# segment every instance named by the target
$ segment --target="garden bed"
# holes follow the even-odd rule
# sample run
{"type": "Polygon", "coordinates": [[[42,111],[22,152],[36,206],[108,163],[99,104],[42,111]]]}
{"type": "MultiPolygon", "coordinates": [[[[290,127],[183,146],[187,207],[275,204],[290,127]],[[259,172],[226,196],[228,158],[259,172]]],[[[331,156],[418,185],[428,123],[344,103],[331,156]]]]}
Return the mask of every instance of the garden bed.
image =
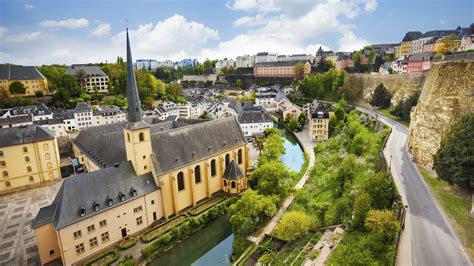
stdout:
{"type": "Polygon", "coordinates": [[[130,238],[123,240],[118,245],[121,250],[125,250],[133,246],[138,242],[138,238],[134,237],[130,237],[130,238]]]}
{"type": "Polygon", "coordinates": [[[207,210],[213,206],[225,200],[227,198],[222,195],[218,195],[218,196],[212,198],[201,203],[198,206],[191,208],[192,209],[188,212],[193,215],[198,215],[207,210]]]}
{"type": "Polygon", "coordinates": [[[149,230],[140,237],[143,242],[147,243],[155,239],[166,232],[179,225],[183,222],[188,219],[187,215],[183,214],[181,214],[169,220],[164,222],[149,230]]]}
{"type": "Polygon", "coordinates": [[[84,265],[89,266],[90,266],[110,265],[117,261],[119,257],[118,253],[119,252],[115,249],[107,251],[101,253],[94,257],[84,263],[84,265]]]}

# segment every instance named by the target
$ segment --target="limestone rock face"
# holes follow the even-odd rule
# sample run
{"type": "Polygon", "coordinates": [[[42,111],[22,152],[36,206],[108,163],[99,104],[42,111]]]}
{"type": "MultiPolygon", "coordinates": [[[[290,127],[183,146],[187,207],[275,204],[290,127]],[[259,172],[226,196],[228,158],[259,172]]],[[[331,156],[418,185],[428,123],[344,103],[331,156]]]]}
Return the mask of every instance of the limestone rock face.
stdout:
{"type": "Polygon", "coordinates": [[[435,62],[425,81],[417,106],[412,109],[411,114],[411,120],[409,130],[408,146],[417,162],[431,168],[433,164],[433,156],[439,148],[442,139],[450,129],[452,125],[458,121],[464,115],[474,111],[474,62],[450,61],[443,61],[439,62],[435,62]]]}
{"type": "Polygon", "coordinates": [[[363,86],[363,98],[366,102],[370,101],[373,92],[377,86],[381,83],[389,90],[392,95],[391,103],[393,107],[402,100],[406,99],[413,93],[422,89],[424,82],[426,78],[427,74],[417,74],[407,75],[393,74],[389,75],[371,74],[350,74],[348,79],[361,79],[363,86]]]}

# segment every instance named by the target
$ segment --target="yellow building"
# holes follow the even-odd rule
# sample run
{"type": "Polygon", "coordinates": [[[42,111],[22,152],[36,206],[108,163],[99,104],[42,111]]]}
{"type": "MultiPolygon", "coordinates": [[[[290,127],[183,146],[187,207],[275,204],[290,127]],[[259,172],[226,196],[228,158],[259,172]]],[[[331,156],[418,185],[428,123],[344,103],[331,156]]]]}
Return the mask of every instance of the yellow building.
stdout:
{"type": "Polygon", "coordinates": [[[26,126],[0,129],[0,193],[35,185],[61,178],[58,145],[53,133],[37,125],[26,126]]]}
{"type": "Polygon", "coordinates": [[[407,55],[411,55],[412,51],[412,41],[404,41],[406,42],[401,42],[400,46],[399,57],[405,56],[407,55]]]}
{"type": "Polygon", "coordinates": [[[434,44],[433,49],[435,53],[443,53],[443,54],[452,52],[456,51],[456,49],[460,47],[461,43],[461,40],[459,36],[446,36],[448,37],[441,38],[437,40],[434,44]]]}
{"type": "Polygon", "coordinates": [[[418,31],[411,31],[406,33],[400,44],[399,56],[395,58],[397,58],[407,56],[412,54],[413,49],[413,41],[416,40],[422,36],[422,33],[418,31]]]}
{"type": "Polygon", "coordinates": [[[150,124],[143,121],[133,67],[127,31],[127,56],[128,122],[115,124],[110,124],[84,129],[73,143],[75,154],[90,172],[65,179],[52,204],[41,209],[32,224],[37,239],[39,256],[42,264],[60,260],[64,265],[79,264],[87,258],[96,254],[126,237],[139,233],[154,222],[177,214],[220,191],[232,194],[239,193],[247,188],[248,153],[245,138],[236,119],[232,117],[211,121],[194,120],[186,122],[182,120],[150,124]]]}
{"type": "Polygon", "coordinates": [[[327,140],[329,137],[329,122],[330,118],[333,114],[326,109],[322,107],[317,107],[311,114],[311,116],[309,120],[309,128],[310,140],[314,141],[319,140],[327,140]]]}
{"type": "Polygon", "coordinates": [[[48,84],[47,80],[35,67],[31,66],[2,65],[0,65],[0,90],[9,91],[10,84],[16,81],[20,82],[25,86],[26,90],[25,94],[20,95],[35,95],[36,92],[39,91],[45,94],[49,93],[48,84]]]}

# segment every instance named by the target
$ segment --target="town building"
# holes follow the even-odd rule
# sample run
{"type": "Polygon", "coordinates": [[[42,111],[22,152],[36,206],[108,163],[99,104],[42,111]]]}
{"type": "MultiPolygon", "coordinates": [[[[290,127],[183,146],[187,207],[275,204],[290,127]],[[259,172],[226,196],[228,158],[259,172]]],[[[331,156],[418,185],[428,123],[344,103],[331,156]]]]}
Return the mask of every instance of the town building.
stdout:
{"type": "Polygon", "coordinates": [[[310,140],[314,141],[319,140],[327,140],[329,137],[329,124],[330,114],[329,110],[320,105],[312,111],[309,120],[309,128],[310,140]]]}
{"type": "Polygon", "coordinates": [[[177,69],[177,64],[171,60],[165,60],[163,61],[158,61],[157,64],[158,68],[166,67],[172,69],[177,69]]]}
{"type": "Polygon", "coordinates": [[[219,74],[220,74],[221,70],[225,68],[230,69],[230,68],[234,68],[234,61],[231,59],[223,58],[225,59],[217,61],[215,65],[216,73],[219,74]]]}
{"type": "Polygon", "coordinates": [[[261,63],[276,62],[278,61],[277,56],[278,56],[276,53],[260,52],[258,54],[257,52],[255,59],[255,63],[261,63]]]}
{"type": "Polygon", "coordinates": [[[428,52],[430,53],[418,53],[413,55],[408,58],[407,67],[407,73],[410,74],[419,73],[423,73],[430,70],[432,65],[432,61],[435,54],[432,52],[428,52]]]}
{"type": "Polygon", "coordinates": [[[256,95],[255,104],[258,106],[262,106],[266,104],[268,105],[271,104],[276,103],[275,98],[277,94],[279,91],[276,89],[265,87],[261,87],[256,90],[256,95]]]}
{"type": "Polygon", "coordinates": [[[66,70],[66,74],[70,75],[76,78],[81,86],[89,92],[95,92],[96,90],[100,93],[107,93],[108,89],[109,77],[103,72],[99,66],[81,65],[72,65],[66,70]]]}
{"type": "Polygon", "coordinates": [[[20,127],[22,126],[33,125],[33,120],[30,114],[25,114],[27,115],[19,115],[11,117],[1,118],[0,119],[0,129],[5,128],[20,127]]]}
{"type": "Polygon", "coordinates": [[[307,61],[314,62],[314,56],[310,54],[295,54],[291,55],[278,55],[277,57],[277,61],[307,61]]]}
{"type": "Polygon", "coordinates": [[[233,117],[213,121],[190,123],[172,121],[155,124],[149,124],[142,120],[142,115],[133,67],[127,30],[127,60],[128,122],[88,128],[81,132],[73,144],[75,155],[83,162],[85,157],[96,168],[88,167],[89,172],[65,179],[52,203],[42,208],[32,222],[32,227],[35,232],[41,264],[59,262],[65,265],[81,264],[87,258],[97,254],[127,237],[141,232],[154,222],[175,215],[220,191],[231,194],[237,194],[247,189],[248,154],[245,137],[240,129],[238,121],[233,117]]]}
{"type": "Polygon", "coordinates": [[[415,54],[422,53],[423,51],[423,45],[430,40],[435,37],[438,38],[447,36],[451,34],[455,34],[457,32],[454,30],[432,30],[434,31],[429,31],[423,34],[416,39],[412,41],[412,53],[410,54],[415,54]]]}
{"type": "Polygon", "coordinates": [[[0,193],[13,190],[36,185],[61,178],[58,145],[53,133],[46,129],[37,125],[30,125],[25,126],[0,129],[0,172],[1,176],[0,183],[0,193]]]}
{"type": "Polygon", "coordinates": [[[151,70],[156,70],[158,67],[158,61],[153,59],[138,59],[140,60],[136,60],[136,68],[142,70],[140,69],[151,70]]]}
{"type": "Polygon", "coordinates": [[[193,67],[197,66],[198,62],[197,59],[183,59],[179,61],[178,60],[177,65],[180,67],[193,67]]]}
{"type": "Polygon", "coordinates": [[[470,34],[466,34],[463,36],[462,37],[460,45],[458,49],[459,52],[463,52],[471,50],[474,50],[474,34],[472,33],[468,33],[470,34]]]}
{"type": "Polygon", "coordinates": [[[421,32],[417,31],[411,31],[406,33],[400,44],[400,53],[398,57],[402,57],[407,55],[411,55],[412,53],[413,47],[412,49],[413,43],[413,41],[419,38],[422,34],[421,32]]]}
{"type": "Polygon", "coordinates": [[[115,106],[100,106],[92,110],[92,126],[104,125],[105,124],[118,123],[123,122],[127,120],[126,115],[121,109],[115,106]]]}
{"type": "Polygon", "coordinates": [[[445,53],[454,52],[460,47],[461,43],[461,36],[459,35],[455,35],[455,39],[447,41],[444,39],[449,37],[439,38],[434,44],[434,52],[437,53],[445,53]]]}
{"type": "Polygon", "coordinates": [[[250,102],[242,103],[233,99],[228,106],[231,110],[233,115],[237,116],[240,126],[243,132],[246,137],[250,137],[263,134],[265,129],[274,127],[274,123],[272,119],[266,110],[261,106],[255,106],[250,102]]]}
{"type": "Polygon", "coordinates": [[[432,37],[432,38],[423,44],[422,52],[425,53],[430,52],[434,52],[434,45],[438,39],[442,38],[440,37],[432,37]]]}
{"type": "Polygon", "coordinates": [[[24,94],[18,94],[25,96],[31,96],[38,92],[45,94],[49,93],[48,83],[46,77],[38,71],[36,67],[30,66],[25,66],[0,64],[0,90],[9,91],[10,84],[16,81],[21,82],[24,86],[26,90],[24,94]]]}
{"type": "Polygon", "coordinates": [[[287,107],[282,110],[283,112],[283,118],[286,119],[289,117],[291,117],[295,119],[299,119],[297,118],[303,113],[303,109],[300,107],[296,105],[293,104],[288,106],[284,106],[287,107]]]}
{"type": "Polygon", "coordinates": [[[52,118],[50,119],[34,121],[33,124],[38,125],[51,131],[54,132],[54,136],[57,138],[64,138],[69,136],[66,130],[66,125],[64,124],[64,120],[60,118],[52,118]]]}
{"type": "Polygon", "coordinates": [[[183,75],[181,82],[182,85],[183,83],[183,87],[195,87],[214,86],[217,81],[217,74],[209,74],[207,75],[183,75]]]}
{"type": "Polygon", "coordinates": [[[235,63],[235,67],[238,68],[245,68],[254,67],[255,63],[255,59],[256,60],[254,55],[243,55],[245,56],[240,56],[236,57],[235,63]]]}
{"type": "Polygon", "coordinates": [[[159,119],[164,120],[168,117],[171,116],[175,116],[179,117],[180,113],[180,111],[176,103],[170,101],[168,102],[160,103],[153,111],[155,112],[154,113],[159,119]]]}
{"type": "Polygon", "coordinates": [[[257,62],[254,67],[254,77],[263,77],[286,78],[293,78],[302,77],[311,74],[311,64],[309,61],[303,62],[305,61],[282,61],[278,62],[269,62],[261,63],[257,62]],[[299,71],[299,65],[301,65],[301,69],[299,71]]]}

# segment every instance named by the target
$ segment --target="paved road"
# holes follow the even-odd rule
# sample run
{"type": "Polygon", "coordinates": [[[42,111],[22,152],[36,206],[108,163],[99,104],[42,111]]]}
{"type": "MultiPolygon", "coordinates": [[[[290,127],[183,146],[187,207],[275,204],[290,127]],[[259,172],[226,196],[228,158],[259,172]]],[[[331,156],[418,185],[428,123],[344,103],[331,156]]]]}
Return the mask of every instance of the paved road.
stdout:
{"type": "MultiPolygon", "coordinates": [[[[434,199],[423,179],[416,168],[407,149],[407,141],[408,129],[400,124],[378,114],[379,120],[387,124],[392,126],[392,133],[387,143],[384,153],[387,160],[391,166],[391,170],[404,201],[408,206],[408,213],[406,226],[402,236],[399,254],[411,257],[411,261],[405,258],[397,258],[397,264],[402,265],[457,265],[472,265],[466,253],[444,214],[434,199]]],[[[361,111],[375,115],[374,112],[362,107],[356,107],[361,111]]]]}

